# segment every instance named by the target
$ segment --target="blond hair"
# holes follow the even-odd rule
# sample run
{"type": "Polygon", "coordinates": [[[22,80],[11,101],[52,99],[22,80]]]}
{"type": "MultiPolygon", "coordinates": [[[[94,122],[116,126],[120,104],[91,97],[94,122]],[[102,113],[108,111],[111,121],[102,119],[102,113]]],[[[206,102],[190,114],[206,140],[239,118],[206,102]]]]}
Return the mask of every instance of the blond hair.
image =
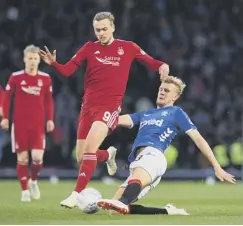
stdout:
{"type": "Polygon", "coordinates": [[[32,44],[27,46],[26,46],[23,52],[24,52],[24,56],[27,52],[37,53],[41,50],[40,49],[39,47],[32,44]]]}
{"type": "Polygon", "coordinates": [[[169,76],[165,77],[162,81],[162,83],[174,84],[178,89],[179,90],[179,94],[182,94],[184,89],[186,86],[185,84],[180,78],[172,76],[169,76]]]}
{"type": "Polygon", "coordinates": [[[108,19],[110,21],[112,25],[114,25],[114,21],[115,21],[114,15],[110,12],[100,12],[95,15],[93,20],[96,21],[100,21],[106,19],[108,19]]]}

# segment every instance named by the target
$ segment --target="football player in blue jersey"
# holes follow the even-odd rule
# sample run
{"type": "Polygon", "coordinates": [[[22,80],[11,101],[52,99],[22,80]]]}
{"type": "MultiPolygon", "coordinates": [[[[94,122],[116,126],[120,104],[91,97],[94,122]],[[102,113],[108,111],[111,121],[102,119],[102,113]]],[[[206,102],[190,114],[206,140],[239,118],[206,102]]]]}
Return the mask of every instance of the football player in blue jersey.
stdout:
{"type": "Polygon", "coordinates": [[[179,98],[185,88],[185,84],[177,77],[169,76],[162,81],[157,98],[157,108],[142,112],[120,116],[118,124],[124,127],[131,128],[135,125],[139,125],[139,130],[133,146],[131,154],[129,155],[130,167],[130,175],[118,190],[113,199],[102,199],[96,204],[101,208],[115,211],[122,214],[166,214],[175,215],[173,214],[189,215],[184,209],[179,209],[169,203],[163,208],[156,208],[146,207],[139,205],[129,205],[144,196],[153,188],[158,185],[162,176],[166,172],[167,163],[164,154],[165,150],[171,143],[173,139],[179,132],[183,132],[189,135],[196,145],[209,161],[214,168],[216,177],[221,181],[225,181],[235,184],[234,176],[228,173],[221,168],[214,155],[209,145],[201,135],[186,113],[179,106],[174,106],[174,102],[179,98]]]}

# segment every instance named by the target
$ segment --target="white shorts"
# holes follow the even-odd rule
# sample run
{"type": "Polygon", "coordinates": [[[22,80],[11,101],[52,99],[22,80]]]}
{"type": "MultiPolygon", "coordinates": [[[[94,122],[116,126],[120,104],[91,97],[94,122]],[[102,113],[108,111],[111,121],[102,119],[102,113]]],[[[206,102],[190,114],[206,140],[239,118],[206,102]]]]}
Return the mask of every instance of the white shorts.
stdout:
{"type": "Polygon", "coordinates": [[[142,151],[141,151],[134,161],[130,164],[129,168],[130,172],[130,175],[126,180],[121,186],[121,187],[125,187],[128,185],[128,181],[129,181],[132,174],[133,169],[138,168],[143,168],[150,175],[151,179],[151,184],[150,184],[143,189],[140,193],[138,197],[138,199],[140,199],[144,196],[152,189],[156,187],[159,183],[161,179],[161,178],[165,172],[167,167],[167,162],[165,157],[163,153],[159,150],[155,148],[151,147],[147,147],[142,151]]]}

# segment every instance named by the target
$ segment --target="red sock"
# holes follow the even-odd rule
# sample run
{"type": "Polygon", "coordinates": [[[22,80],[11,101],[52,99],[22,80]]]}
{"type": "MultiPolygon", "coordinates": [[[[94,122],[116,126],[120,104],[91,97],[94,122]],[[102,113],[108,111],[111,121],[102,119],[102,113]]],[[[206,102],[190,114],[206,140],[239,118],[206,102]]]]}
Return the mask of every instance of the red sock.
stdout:
{"type": "Polygon", "coordinates": [[[27,165],[22,165],[18,163],[17,164],[17,174],[22,190],[28,190],[28,169],[27,165]]]}
{"type": "Polygon", "coordinates": [[[103,162],[108,160],[109,156],[109,154],[107,150],[98,150],[96,153],[97,161],[98,163],[103,162]]]}
{"type": "Polygon", "coordinates": [[[94,173],[96,168],[97,162],[97,160],[96,153],[86,153],[83,155],[83,159],[82,164],[80,167],[79,173],[76,184],[75,191],[77,192],[81,192],[87,185],[94,173]]]}
{"type": "Polygon", "coordinates": [[[37,164],[33,162],[32,163],[30,167],[31,171],[30,177],[32,181],[38,180],[37,179],[38,177],[43,165],[41,162],[41,164],[37,164]]]}

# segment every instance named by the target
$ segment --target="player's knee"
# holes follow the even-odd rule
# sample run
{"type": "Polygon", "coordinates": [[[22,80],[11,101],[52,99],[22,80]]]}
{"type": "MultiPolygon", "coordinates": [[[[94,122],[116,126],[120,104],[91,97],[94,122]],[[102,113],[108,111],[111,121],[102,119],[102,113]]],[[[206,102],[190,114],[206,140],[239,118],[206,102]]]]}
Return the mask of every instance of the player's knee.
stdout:
{"type": "Polygon", "coordinates": [[[28,165],[28,159],[18,159],[17,162],[19,165],[28,165]]]}
{"type": "Polygon", "coordinates": [[[43,161],[43,157],[44,151],[42,150],[32,150],[31,154],[32,160],[33,163],[37,164],[41,164],[43,161]]]}
{"type": "Polygon", "coordinates": [[[28,156],[28,152],[24,151],[24,152],[17,153],[17,162],[20,164],[24,165],[28,164],[29,159],[28,156]]]}
{"type": "Polygon", "coordinates": [[[140,181],[142,188],[143,188],[152,183],[152,181],[151,177],[147,171],[142,168],[136,168],[134,169],[129,181],[132,180],[136,180],[140,181]]]}
{"type": "Polygon", "coordinates": [[[32,162],[35,164],[41,164],[43,161],[43,156],[34,155],[33,157],[32,155],[32,162]]]}

